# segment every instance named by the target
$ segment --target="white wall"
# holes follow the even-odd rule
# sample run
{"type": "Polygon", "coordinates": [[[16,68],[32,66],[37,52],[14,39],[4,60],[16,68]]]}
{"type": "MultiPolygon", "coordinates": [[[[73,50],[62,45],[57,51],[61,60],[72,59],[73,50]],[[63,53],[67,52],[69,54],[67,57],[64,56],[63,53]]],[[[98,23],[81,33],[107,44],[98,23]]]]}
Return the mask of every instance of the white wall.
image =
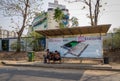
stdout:
{"type": "Polygon", "coordinates": [[[49,10],[48,13],[48,29],[58,29],[59,24],[55,21],[54,16],[54,10],[49,10]]]}

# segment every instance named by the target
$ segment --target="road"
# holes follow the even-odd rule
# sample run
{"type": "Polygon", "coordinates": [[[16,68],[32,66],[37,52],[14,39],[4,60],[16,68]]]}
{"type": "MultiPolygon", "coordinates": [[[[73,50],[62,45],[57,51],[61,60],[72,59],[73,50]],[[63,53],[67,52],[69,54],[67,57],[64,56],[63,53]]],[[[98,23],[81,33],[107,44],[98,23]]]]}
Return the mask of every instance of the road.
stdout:
{"type": "Polygon", "coordinates": [[[0,69],[0,81],[120,81],[120,72],[111,71],[107,71],[93,70],[81,70],[65,69],[59,69],[47,68],[31,67],[12,67],[1,66],[0,69]]]}

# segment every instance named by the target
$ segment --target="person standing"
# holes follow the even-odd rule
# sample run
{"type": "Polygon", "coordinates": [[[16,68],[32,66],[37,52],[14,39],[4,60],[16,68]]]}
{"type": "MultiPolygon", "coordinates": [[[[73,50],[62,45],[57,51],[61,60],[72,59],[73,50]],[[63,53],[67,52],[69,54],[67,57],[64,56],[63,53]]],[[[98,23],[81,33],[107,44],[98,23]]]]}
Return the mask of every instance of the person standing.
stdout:
{"type": "Polygon", "coordinates": [[[44,59],[44,63],[47,63],[47,59],[49,58],[49,54],[50,52],[48,48],[46,51],[46,54],[43,55],[44,59]]]}

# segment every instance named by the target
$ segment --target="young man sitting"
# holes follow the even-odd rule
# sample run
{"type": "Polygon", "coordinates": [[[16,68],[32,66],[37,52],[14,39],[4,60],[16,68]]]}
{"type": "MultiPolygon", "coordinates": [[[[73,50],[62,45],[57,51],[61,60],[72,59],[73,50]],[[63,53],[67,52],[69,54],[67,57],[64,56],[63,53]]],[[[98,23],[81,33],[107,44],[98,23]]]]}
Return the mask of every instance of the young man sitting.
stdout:
{"type": "Polygon", "coordinates": [[[54,61],[59,61],[61,64],[61,58],[60,53],[56,50],[54,54],[54,61]]]}

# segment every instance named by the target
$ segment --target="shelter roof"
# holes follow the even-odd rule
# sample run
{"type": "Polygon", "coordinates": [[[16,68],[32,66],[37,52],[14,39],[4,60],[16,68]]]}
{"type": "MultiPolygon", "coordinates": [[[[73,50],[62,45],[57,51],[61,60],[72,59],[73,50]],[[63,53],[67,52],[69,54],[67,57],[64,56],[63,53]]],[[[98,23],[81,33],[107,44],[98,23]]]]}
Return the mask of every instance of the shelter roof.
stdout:
{"type": "Polygon", "coordinates": [[[41,30],[37,30],[35,31],[44,36],[62,36],[71,35],[75,35],[88,34],[98,34],[98,33],[102,34],[105,33],[103,34],[107,33],[111,25],[112,24],[105,24],[107,25],[103,25],[91,26],[87,26],[77,27],[69,28],[55,29],[41,30]]]}

